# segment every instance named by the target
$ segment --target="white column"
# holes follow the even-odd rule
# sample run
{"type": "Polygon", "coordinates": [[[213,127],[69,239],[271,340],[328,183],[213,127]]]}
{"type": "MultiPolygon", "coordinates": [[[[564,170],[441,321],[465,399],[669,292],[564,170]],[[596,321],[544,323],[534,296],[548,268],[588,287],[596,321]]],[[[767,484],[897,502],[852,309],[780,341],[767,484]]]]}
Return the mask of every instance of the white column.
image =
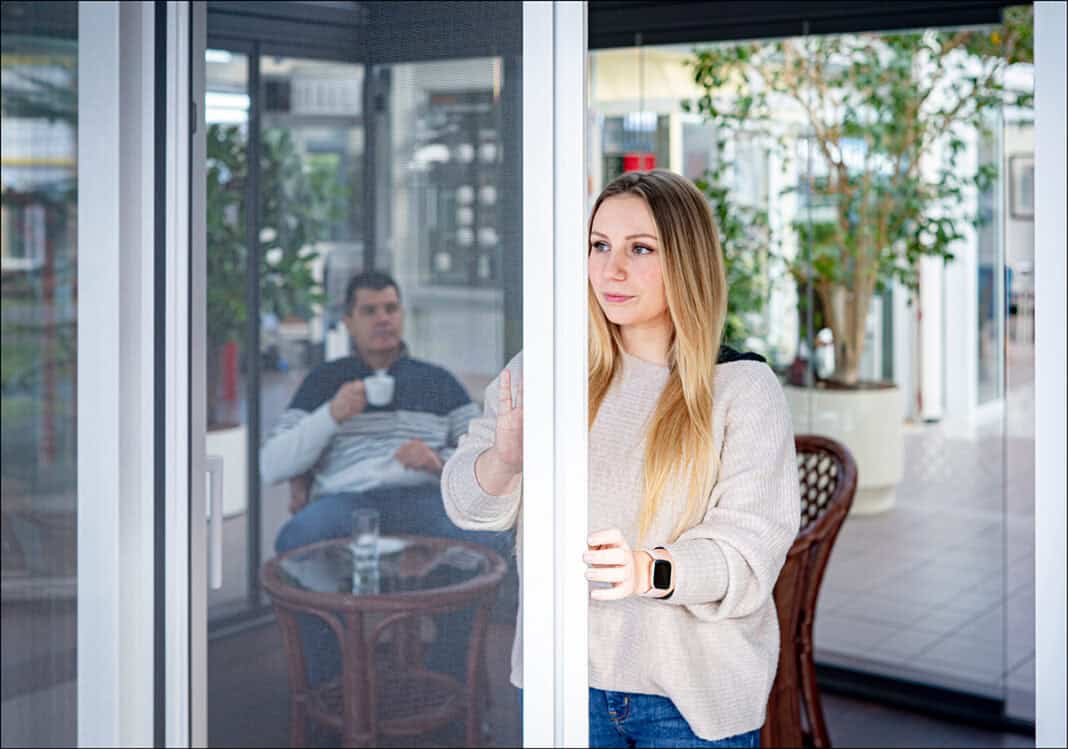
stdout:
{"type": "MultiPolygon", "coordinates": [[[[978,395],[978,234],[964,218],[965,209],[962,205],[951,209],[964,237],[953,245],[954,260],[944,265],[942,286],[944,297],[941,320],[942,355],[938,358],[945,363],[940,367],[936,387],[943,401],[940,410],[946,436],[971,439],[975,432],[978,395]]],[[[978,151],[976,139],[968,137],[966,147],[958,162],[958,168],[969,175],[978,169],[978,151]]],[[[964,193],[966,204],[970,210],[977,203],[977,191],[970,187],[964,193]]],[[[924,411],[928,413],[928,398],[931,394],[926,377],[931,374],[925,365],[924,411]]],[[[924,356],[929,354],[925,341],[924,356]]],[[[924,336],[931,329],[924,326],[924,336]]],[[[933,263],[942,264],[942,260],[934,259],[933,263]]],[[[924,307],[925,320],[929,308],[924,307]]]]}
{"type": "Polygon", "coordinates": [[[81,115],[78,119],[78,436],[77,497],[78,539],[78,743],[82,746],[151,745],[153,738],[154,547],[154,418],[154,210],[154,4],[138,3],[80,3],[79,8],[79,96],[81,115]]]}
{"type": "Polygon", "coordinates": [[[901,390],[904,407],[903,416],[907,419],[916,419],[921,417],[916,408],[916,397],[917,389],[915,372],[916,366],[916,301],[910,306],[908,302],[912,294],[908,288],[894,281],[892,295],[893,351],[893,373],[895,382],[901,390]]]}
{"type": "Polygon", "coordinates": [[[1035,317],[1036,464],[1035,501],[1036,539],[1036,746],[1057,747],[1066,746],[1066,573],[1065,451],[1066,447],[1066,331],[1068,324],[1066,313],[1065,207],[1066,197],[1066,6],[1060,2],[1035,2],[1035,181],[1036,210],[1035,317]]]}
{"type": "Polygon", "coordinates": [[[919,332],[920,363],[919,386],[922,402],[920,417],[925,420],[940,420],[943,415],[943,388],[944,384],[943,369],[943,306],[945,302],[945,279],[942,259],[924,256],[919,259],[919,273],[920,277],[919,298],[920,311],[919,332]]]}

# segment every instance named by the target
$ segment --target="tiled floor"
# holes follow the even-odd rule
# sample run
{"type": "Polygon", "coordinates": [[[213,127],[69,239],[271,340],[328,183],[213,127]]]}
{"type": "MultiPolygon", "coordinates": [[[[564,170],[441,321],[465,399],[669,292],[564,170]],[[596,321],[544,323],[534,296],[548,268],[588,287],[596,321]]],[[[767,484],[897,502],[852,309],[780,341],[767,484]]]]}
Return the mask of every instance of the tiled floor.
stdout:
{"type": "Polygon", "coordinates": [[[1013,346],[1009,361],[1009,399],[1005,413],[979,427],[971,440],[948,436],[939,424],[909,426],[906,430],[906,478],[898,489],[896,507],[878,516],[848,517],[839,536],[824,581],[815,629],[818,660],[1006,699],[1009,714],[1033,720],[1034,701],[1033,394],[1030,347],[1013,346]]]}

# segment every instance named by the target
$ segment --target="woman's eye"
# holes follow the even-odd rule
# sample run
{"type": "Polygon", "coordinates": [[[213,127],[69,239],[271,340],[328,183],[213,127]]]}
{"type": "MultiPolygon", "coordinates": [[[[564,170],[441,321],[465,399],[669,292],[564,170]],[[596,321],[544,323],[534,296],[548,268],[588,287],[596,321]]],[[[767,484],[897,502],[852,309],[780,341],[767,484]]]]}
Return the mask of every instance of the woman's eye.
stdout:
{"type": "Polygon", "coordinates": [[[653,250],[651,248],[641,245],[634,245],[633,249],[636,254],[643,255],[652,254],[653,250]]]}
{"type": "Polygon", "coordinates": [[[602,241],[593,242],[591,246],[595,252],[596,251],[600,252],[608,249],[607,243],[602,241]]]}

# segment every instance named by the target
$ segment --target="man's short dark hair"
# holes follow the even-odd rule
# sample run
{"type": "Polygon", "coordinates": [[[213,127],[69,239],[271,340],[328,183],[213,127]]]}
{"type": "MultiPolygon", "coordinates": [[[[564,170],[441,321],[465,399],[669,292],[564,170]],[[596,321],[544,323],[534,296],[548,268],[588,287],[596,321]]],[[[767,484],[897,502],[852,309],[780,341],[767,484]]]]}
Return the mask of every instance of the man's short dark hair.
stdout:
{"type": "Polygon", "coordinates": [[[366,271],[353,276],[346,287],[345,304],[346,314],[351,314],[356,298],[357,291],[362,288],[371,289],[377,291],[391,287],[395,289],[399,300],[401,296],[399,286],[391,276],[383,272],[377,271],[366,271]]]}

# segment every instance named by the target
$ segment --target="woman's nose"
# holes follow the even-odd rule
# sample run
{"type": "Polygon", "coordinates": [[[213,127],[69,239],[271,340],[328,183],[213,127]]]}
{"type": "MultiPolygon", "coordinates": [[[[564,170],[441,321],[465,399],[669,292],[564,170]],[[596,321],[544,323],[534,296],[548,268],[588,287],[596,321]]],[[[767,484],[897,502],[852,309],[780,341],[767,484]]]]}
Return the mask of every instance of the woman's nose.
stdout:
{"type": "Polygon", "coordinates": [[[611,252],[605,262],[603,272],[606,277],[617,278],[623,277],[626,273],[625,260],[622,256],[611,252]]]}

